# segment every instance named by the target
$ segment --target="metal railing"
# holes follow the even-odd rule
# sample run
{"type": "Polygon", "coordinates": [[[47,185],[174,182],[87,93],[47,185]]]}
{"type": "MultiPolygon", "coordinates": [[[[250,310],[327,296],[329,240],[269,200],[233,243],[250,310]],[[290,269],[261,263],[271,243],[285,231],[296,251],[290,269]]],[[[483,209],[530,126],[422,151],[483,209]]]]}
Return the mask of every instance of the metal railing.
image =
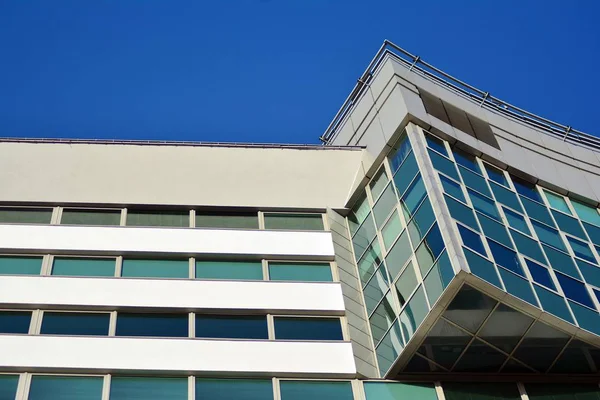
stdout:
{"type": "Polygon", "coordinates": [[[581,145],[595,150],[600,151],[600,139],[594,136],[539,116],[503,101],[444,72],[387,40],[383,44],[365,71],[358,80],[355,86],[320,139],[326,145],[330,144],[335,138],[340,128],[363,95],[380,68],[389,57],[393,59],[411,71],[425,78],[449,89],[464,97],[468,98],[482,107],[492,110],[546,132],[565,141],[581,145]]]}

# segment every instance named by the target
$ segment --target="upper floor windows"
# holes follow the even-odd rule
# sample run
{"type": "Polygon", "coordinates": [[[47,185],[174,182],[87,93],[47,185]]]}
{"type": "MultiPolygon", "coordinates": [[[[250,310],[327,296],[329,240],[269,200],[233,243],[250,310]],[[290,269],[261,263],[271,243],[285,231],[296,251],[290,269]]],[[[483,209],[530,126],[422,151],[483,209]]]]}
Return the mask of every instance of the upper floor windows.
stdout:
{"type": "Polygon", "coordinates": [[[52,212],[52,208],[35,208],[31,207],[27,208],[23,207],[2,207],[0,210],[0,223],[42,224],[48,224],[51,222],[52,212]]]}

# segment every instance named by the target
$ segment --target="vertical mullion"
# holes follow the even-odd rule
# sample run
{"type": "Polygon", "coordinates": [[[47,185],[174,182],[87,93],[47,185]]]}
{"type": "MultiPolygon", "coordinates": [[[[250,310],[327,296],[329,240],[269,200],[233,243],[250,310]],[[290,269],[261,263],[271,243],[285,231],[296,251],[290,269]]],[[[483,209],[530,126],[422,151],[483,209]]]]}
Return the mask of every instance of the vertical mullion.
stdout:
{"type": "Polygon", "coordinates": [[[271,314],[267,314],[267,319],[268,335],[268,339],[270,340],[274,340],[276,339],[275,334],[274,316],[271,314]]]}
{"type": "Polygon", "coordinates": [[[103,383],[103,388],[101,400],[109,400],[110,398],[110,392],[111,378],[112,378],[110,374],[108,374],[104,376],[103,383]]]}
{"type": "Polygon", "coordinates": [[[115,277],[120,277],[122,276],[122,272],[123,256],[117,256],[115,262],[115,277]]]}
{"type": "Polygon", "coordinates": [[[191,279],[196,279],[196,269],[195,267],[196,261],[195,257],[190,257],[189,260],[189,273],[188,277],[191,279]]]}
{"type": "Polygon", "coordinates": [[[123,208],[121,213],[120,226],[126,226],[127,214],[128,210],[127,208],[123,208]]]}

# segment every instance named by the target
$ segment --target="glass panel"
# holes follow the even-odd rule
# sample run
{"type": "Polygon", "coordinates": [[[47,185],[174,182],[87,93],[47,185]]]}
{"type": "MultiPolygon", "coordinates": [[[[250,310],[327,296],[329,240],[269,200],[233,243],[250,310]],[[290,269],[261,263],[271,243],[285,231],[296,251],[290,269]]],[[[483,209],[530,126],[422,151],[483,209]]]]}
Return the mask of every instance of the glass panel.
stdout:
{"type": "Polygon", "coordinates": [[[407,341],[410,339],[422,322],[429,311],[423,288],[421,285],[417,290],[400,315],[401,328],[407,341]]]}
{"type": "Polygon", "coordinates": [[[492,182],[490,182],[490,186],[495,197],[496,201],[522,213],[523,211],[521,206],[515,193],[507,189],[492,182]]]}
{"type": "Polygon", "coordinates": [[[589,307],[595,309],[594,303],[590,297],[584,284],[577,280],[571,278],[559,273],[556,273],[557,280],[562,288],[564,293],[566,297],[589,307]]]}
{"type": "Polygon", "coordinates": [[[355,204],[347,218],[351,234],[354,235],[359,226],[366,218],[369,214],[370,208],[365,194],[363,194],[359,200],[355,204]]]}
{"type": "Polygon", "coordinates": [[[431,400],[437,400],[437,396],[433,384],[423,383],[401,383],[379,382],[364,382],[364,388],[366,396],[366,400],[391,400],[408,399],[431,400]]]}
{"type": "Polygon", "coordinates": [[[376,351],[380,372],[384,375],[394,362],[402,350],[404,345],[400,329],[398,319],[396,321],[386,335],[381,341],[377,347],[376,351]]]}
{"type": "Polygon", "coordinates": [[[576,268],[572,258],[567,254],[544,245],[542,245],[550,264],[554,270],[560,271],[574,278],[581,279],[581,278],[576,268]]]}
{"type": "Polygon", "coordinates": [[[435,265],[425,279],[424,282],[425,287],[430,304],[433,305],[441,295],[444,290],[455,276],[451,263],[446,252],[444,252],[439,258],[435,265]]]}
{"type": "Polygon", "coordinates": [[[585,229],[588,234],[590,239],[594,244],[599,245],[600,245],[600,228],[596,227],[596,226],[585,223],[583,223],[583,225],[585,229]]]}
{"type": "Polygon", "coordinates": [[[402,307],[406,302],[415,289],[417,287],[418,283],[414,269],[413,263],[411,261],[405,269],[396,282],[395,286],[399,301],[402,307]]]}
{"type": "Polygon", "coordinates": [[[508,357],[503,354],[476,338],[469,346],[452,371],[463,372],[497,372],[508,357]]]}
{"type": "Polygon", "coordinates": [[[477,213],[477,216],[481,225],[483,232],[487,237],[491,238],[500,243],[512,249],[513,247],[512,243],[509,237],[504,225],[481,214],[477,213]]]}
{"type": "Polygon", "coordinates": [[[580,327],[589,331],[596,334],[596,335],[600,334],[600,316],[597,311],[591,309],[571,301],[567,301],[580,327]]]}
{"type": "Polygon", "coordinates": [[[358,262],[358,268],[361,281],[364,285],[370,278],[373,274],[375,270],[382,261],[380,248],[378,242],[374,241],[368,248],[365,252],[362,257],[358,262]]]}
{"type": "Polygon", "coordinates": [[[543,190],[544,193],[551,207],[557,210],[559,210],[568,214],[571,215],[571,212],[563,196],[550,192],[546,190],[543,190]]]}
{"type": "Polygon", "coordinates": [[[130,313],[117,313],[116,336],[143,336],[166,337],[188,337],[188,314],[154,314],[146,313],[142,314],[130,313]]]}
{"type": "Polygon", "coordinates": [[[559,353],[566,344],[569,338],[569,336],[538,321],[532,327],[528,332],[514,354],[519,360],[541,372],[546,371],[559,353]]]}
{"type": "Polygon", "coordinates": [[[41,273],[42,257],[33,257],[11,256],[0,256],[0,275],[38,275],[41,273]]]}
{"type": "Polygon", "coordinates": [[[514,241],[517,249],[521,253],[532,258],[537,261],[544,263],[546,262],[543,254],[540,248],[539,243],[531,238],[511,229],[509,230],[514,241]]]}
{"type": "Polygon", "coordinates": [[[386,293],[389,289],[389,279],[386,272],[385,268],[382,263],[382,265],[373,276],[363,291],[365,302],[366,308],[369,315],[380,302],[386,293]]]}
{"type": "Polygon", "coordinates": [[[273,400],[273,385],[271,380],[265,379],[209,379],[196,377],[195,383],[195,400],[273,400]]]}
{"type": "Polygon", "coordinates": [[[404,371],[410,373],[417,373],[437,371],[437,367],[431,363],[423,357],[421,357],[417,352],[410,360],[404,368],[404,371]]]}
{"type": "Polygon", "coordinates": [[[327,282],[333,281],[330,263],[315,263],[269,262],[269,274],[270,280],[284,281],[327,282]]]}
{"type": "Polygon", "coordinates": [[[594,367],[600,365],[600,350],[597,348],[575,339],[573,339],[550,370],[551,373],[591,373],[595,371],[594,367]]]}
{"type": "Polygon", "coordinates": [[[557,248],[566,252],[566,248],[557,230],[556,230],[545,225],[532,220],[531,222],[538,237],[541,242],[557,248]]]}
{"type": "Polygon", "coordinates": [[[600,287],[600,268],[594,265],[588,263],[581,260],[576,260],[577,264],[586,282],[595,286],[600,287]]]}
{"type": "Polygon", "coordinates": [[[479,333],[478,336],[495,346],[509,354],[512,352],[534,320],[531,318],[501,303],[492,314],[479,333]]]}
{"type": "Polygon", "coordinates": [[[451,216],[455,219],[476,230],[479,230],[474,214],[472,209],[461,203],[445,195],[444,197],[449,210],[451,216]]]}
{"type": "Polygon", "coordinates": [[[375,310],[369,319],[374,342],[376,344],[380,341],[392,324],[396,317],[398,311],[395,308],[391,292],[388,292],[379,305],[375,310]]]}
{"type": "Polygon", "coordinates": [[[16,398],[17,387],[18,385],[19,375],[0,375],[0,399],[13,400],[16,398]]]}
{"type": "Polygon", "coordinates": [[[509,225],[514,228],[528,235],[531,235],[531,232],[525,220],[524,216],[517,213],[511,211],[505,208],[503,208],[505,215],[509,225]]]}
{"type": "Polygon", "coordinates": [[[343,340],[340,318],[320,318],[298,317],[274,317],[275,338],[279,340],[343,340]]]}
{"type": "Polygon", "coordinates": [[[532,289],[528,280],[522,278],[503,268],[498,268],[501,277],[506,289],[506,291],[514,296],[535,306],[538,307],[538,303],[533,293],[532,289]]]}
{"type": "Polygon", "coordinates": [[[331,381],[290,381],[282,380],[280,384],[281,400],[300,400],[313,399],[342,400],[353,400],[352,386],[350,382],[331,381]]]}
{"type": "Polygon", "coordinates": [[[203,213],[199,211],[196,211],[195,222],[195,227],[200,228],[224,228],[247,229],[258,229],[258,216],[256,212],[252,213],[223,213],[221,212],[217,214],[213,213],[203,213]]]}
{"type": "Polygon", "coordinates": [[[268,335],[267,320],[266,316],[253,316],[213,315],[206,315],[196,314],[195,319],[195,337],[202,338],[216,338],[239,339],[268,339],[268,335]]]}
{"type": "Polygon", "coordinates": [[[453,154],[457,164],[481,175],[481,171],[475,157],[472,155],[458,149],[454,147],[453,154]]]}
{"type": "Polygon", "coordinates": [[[397,199],[393,189],[392,185],[388,185],[388,186],[383,193],[375,205],[373,209],[373,214],[375,218],[377,226],[381,227],[397,204],[397,199]]]}
{"type": "Polygon", "coordinates": [[[580,224],[577,219],[568,216],[559,212],[552,210],[552,213],[558,225],[559,229],[570,234],[578,237],[582,239],[587,240],[584,232],[580,224]]]}
{"type": "Polygon", "coordinates": [[[555,226],[552,220],[549,212],[547,208],[543,205],[530,200],[524,197],[520,197],[521,200],[528,216],[532,218],[542,222],[550,226],[555,226]]]}
{"type": "Polygon", "coordinates": [[[443,240],[437,224],[435,224],[431,229],[421,244],[416,251],[416,256],[422,276],[425,276],[432,266],[434,262],[444,249],[445,248],[443,240]]]}
{"type": "Polygon", "coordinates": [[[455,165],[452,161],[447,158],[440,155],[434,151],[428,150],[429,156],[435,169],[456,180],[460,180],[455,165]]]}
{"type": "Polygon", "coordinates": [[[390,153],[389,160],[392,171],[396,171],[403,162],[410,152],[411,148],[410,142],[405,132],[403,132],[402,136],[394,146],[390,153]]]}
{"type": "Polygon", "coordinates": [[[481,239],[480,235],[461,225],[457,224],[458,229],[464,245],[477,252],[483,255],[487,255],[481,239]]]}
{"type": "Polygon", "coordinates": [[[85,376],[48,376],[34,375],[32,377],[28,400],[53,400],[57,399],[66,400],[101,400],[102,396],[103,382],[103,377],[99,376],[85,376]]]}
{"type": "Polygon", "coordinates": [[[457,324],[470,332],[475,333],[496,305],[496,301],[473,288],[465,284],[452,301],[444,313],[443,316],[447,319],[457,324]]]}
{"type": "Polygon", "coordinates": [[[447,157],[448,157],[448,153],[443,140],[428,134],[425,134],[425,138],[427,143],[427,146],[432,149],[437,151],[447,157]]]}
{"type": "Polygon", "coordinates": [[[31,320],[31,312],[21,311],[0,311],[0,333],[21,334],[26,334],[28,333],[31,320]]]}
{"type": "Polygon", "coordinates": [[[100,225],[111,226],[120,225],[121,214],[121,210],[96,210],[74,209],[63,209],[60,224],[83,225],[100,225]]]}
{"type": "Polygon", "coordinates": [[[600,390],[597,384],[554,384],[550,383],[538,384],[528,383],[525,387],[530,400],[600,400],[600,390]]]}
{"type": "Polygon", "coordinates": [[[567,236],[567,240],[571,246],[575,255],[589,262],[596,263],[596,260],[587,243],[567,236]]]}
{"type": "Polygon", "coordinates": [[[476,191],[489,197],[491,197],[491,193],[489,188],[488,188],[486,180],[481,176],[461,167],[458,168],[463,179],[464,184],[468,187],[476,191]]]}
{"type": "Polygon", "coordinates": [[[123,259],[122,268],[122,277],[143,277],[166,278],[189,278],[189,260],[162,260],[152,259],[123,259]]]}
{"type": "Polygon", "coordinates": [[[25,224],[23,223],[42,224],[49,224],[52,216],[52,209],[48,208],[24,208],[2,207],[0,209],[0,223],[18,223],[25,224]]]}
{"type": "Polygon", "coordinates": [[[384,242],[386,248],[389,249],[391,245],[398,236],[403,228],[401,223],[400,218],[397,212],[393,212],[393,214],[386,224],[382,230],[382,234],[384,242]]]}
{"type": "Polygon", "coordinates": [[[416,209],[427,195],[425,187],[423,181],[419,175],[413,182],[400,201],[400,205],[401,204],[407,218],[408,219],[413,215],[416,209]]]}
{"type": "Polygon", "coordinates": [[[385,168],[382,167],[370,183],[369,186],[371,190],[372,199],[376,200],[382,192],[389,180],[386,171],[385,173],[385,168]]]}
{"type": "Polygon", "coordinates": [[[61,335],[88,335],[107,336],[109,332],[109,324],[110,314],[106,313],[89,313],[67,312],[44,312],[40,334],[61,335]]]}
{"type": "Polygon", "coordinates": [[[493,263],[484,258],[468,249],[463,246],[464,253],[468,264],[470,269],[473,274],[498,287],[502,288],[496,269],[493,263]]]}
{"type": "Polygon", "coordinates": [[[520,400],[521,398],[517,385],[514,383],[487,383],[471,382],[467,383],[451,382],[444,382],[442,386],[446,400],[520,400]]]}
{"type": "Polygon", "coordinates": [[[109,277],[115,277],[115,271],[116,259],[112,258],[86,258],[64,257],[54,257],[51,274],[59,276],[86,276],[109,277]]]}
{"type": "Polygon", "coordinates": [[[187,400],[188,392],[188,378],[182,378],[128,377],[117,377],[111,377],[110,394],[110,400],[187,400]]]}
{"type": "Polygon", "coordinates": [[[572,317],[565,302],[564,298],[539,286],[535,285],[534,284],[534,288],[541,304],[542,308],[546,311],[556,316],[569,322],[573,323],[572,317]]]}
{"type": "Polygon", "coordinates": [[[439,319],[430,331],[422,344],[418,350],[418,352],[439,364],[447,369],[451,369],[458,358],[471,340],[472,336],[459,329],[447,322],[443,319],[439,319]]]}
{"type": "Polygon", "coordinates": [[[518,258],[517,253],[491,240],[488,240],[488,244],[489,246],[496,264],[500,265],[508,269],[513,272],[525,277],[525,276],[518,258]]]}
{"type": "Polygon", "coordinates": [[[387,267],[392,279],[396,279],[395,278],[412,254],[412,249],[410,245],[406,229],[400,236],[397,241],[389,252],[386,258],[386,263],[387,267]]]}
{"type": "Polygon", "coordinates": [[[441,181],[444,192],[448,194],[461,201],[466,203],[466,200],[460,184],[440,174],[439,177],[441,181]]]}
{"type": "Polygon", "coordinates": [[[197,260],[195,267],[195,275],[196,279],[210,279],[233,280],[263,280],[262,262],[258,261],[209,261],[197,260]]]}
{"type": "Polygon", "coordinates": [[[505,175],[503,171],[489,164],[484,163],[485,168],[488,176],[491,180],[495,182],[508,187],[508,182],[505,175]]]}
{"type": "Polygon", "coordinates": [[[369,214],[361,226],[357,231],[352,240],[356,257],[359,257],[367,248],[373,239],[376,235],[376,229],[373,220],[369,214]]]}
{"type": "Polygon", "coordinates": [[[416,160],[413,154],[411,153],[402,166],[395,174],[393,178],[394,183],[399,197],[403,197],[402,196],[412,181],[413,181],[419,170],[416,160]]]}
{"type": "Polygon", "coordinates": [[[498,213],[497,209],[493,200],[477,193],[472,190],[468,189],[467,191],[475,209],[485,215],[495,219],[501,222],[501,219],[498,213]]]}
{"type": "Polygon", "coordinates": [[[413,246],[416,247],[421,240],[434,222],[435,222],[435,216],[432,208],[429,201],[426,199],[419,208],[410,222],[408,228],[413,246]]]}
{"type": "Polygon", "coordinates": [[[159,211],[133,210],[127,209],[127,226],[157,226],[180,227],[189,227],[189,212],[185,211],[159,211]]]}
{"type": "Polygon", "coordinates": [[[543,203],[540,195],[536,188],[535,184],[533,184],[519,178],[512,176],[512,180],[514,184],[516,191],[521,195],[533,200],[537,201],[539,203],[543,203]]]}
{"type": "Polygon", "coordinates": [[[265,223],[265,229],[271,229],[275,230],[279,229],[288,230],[316,230],[320,231],[324,230],[322,215],[320,214],[288,214],[272,213],[274,214],[265,213],[264,217],[265,223]]]}
{"type": "Polygon", "coordinates": [[[556,288],[549,272],[548,269],[532,261],[526,259],[525,261],[534,281],[544,286],[553,290],[556,290],[556,288]]]}
{"type": "Polygon", "coordinates": [[[576,214],[578,215],[581,220],[600,226],[600,216],[596,208],[572,199],[570,199],[572,205],[575,210],[576,214]]]}

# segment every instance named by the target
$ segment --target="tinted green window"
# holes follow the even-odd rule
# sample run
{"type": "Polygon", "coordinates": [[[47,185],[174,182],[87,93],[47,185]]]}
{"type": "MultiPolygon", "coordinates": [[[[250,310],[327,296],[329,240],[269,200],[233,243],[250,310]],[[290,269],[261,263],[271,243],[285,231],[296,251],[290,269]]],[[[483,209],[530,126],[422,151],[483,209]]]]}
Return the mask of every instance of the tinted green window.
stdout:
{"type": "Polygon", "coordinates": [[[111,378],[110,395],[110,400],[187,400],[188,392],[188,382],[187,378],[154,378],[132,377],[113,377],[111,378]]]}
{"type": "Polygon", "coordinates": [[[121,210],[95,210],[73,209],[65,209],[62,211],[61,224],[82,225],[105,225],[107,226],[120,225],[121,214],[121,210]]]}
{"type": "Polygon", "coordinates": [[[316,381],[280,381],[281,400],[305,400],[309,399],[346,400],[353,400],[353,394],[350,382],[338,382],[316,381]]]}
{"type": "Polygon", "coordinates": [[[422,276],[425,276],[432,266],[434,262],[444,249],[444,243],[438,226],[435,223],[415,252],[418,263],[422,276]]]}
{"type": "Polygon", "coordinates": [[[0,275],[39,275],[41,271],[42,257],[31,257],[9,256],[0,256],[0,275]]]}
{"type": "Polygon", "coordinates": [[[439,298],[443,291],[454,277],[454,272],[446,251],[440,257],[425,279],[424,283],[429,301],[432,306],[437,300],[439,298]]]}
{"type": "Polygon", "coordinates": [[[196,378],[195,389],[196,392],[195,397],[196,400],[273,400],[273,386],[271,380],[263,379],[210,379],[196,378]]]}
{"type": "Polygon", "coordinates": [[[542,308],[546,311],[556,316],[572,323],[573,323],[572,319],[564,299],[560,296],[534,284],[534,288],[540,301],[542,308]]]}
{"type": "Polygon", "coordinates": [[[122,266],[122,277],[142,277],[165,278],[189,278],[189,260],[158,260],[136,259],[124,259],[122,266]]]}
{"type": "Polygon", "coordinates": [[[268,339],[268,335],[267,320],[266,316],[230,316],[204,315],[196,314],[195,319],[195,336],[199,338],[225,338],[248,339],[268,339]]]}
{"type": "Polygon", "coordinates": [[[571,214],[571,212],[566,202],[566,201],[562,195],[558,195],[548,191],[544,190],[544,192],[549,203],[552,208],[559,210],[568,214],[571,214]]]}
{"type": "Polygon", "coordinates": [[[395,309],[391,291],[388,292],[374,311],[370,317],[369,321],[374,342],[376,344],[380,341],[392,324],[397,314],[398,310],[395,309]]]}
{"type": "Polygon", "coordinates": [[[368,215],[370,211],[370,207],[365,194],[363,194],[361,198],[356,202],[347,218],[350,231],[352,236],[368,215]]]}
{"type": "Polygon", "coordinates": [[[32,377],[28,400],[54,400],[58,399],[65,400],[100,400],[102,397],[103,377],[59,376],[49,376],[35,375],[32,377]]]}
{"type": "Polygon", "coordinates": [[[517,385],[514,383],[468,383],[446,382],[442,384],[442,386],[446,400],[520,400],[521,398],[517,385]]]}
{"type": "Polygon", "coordinates": [[[340,318],[334,318],[283,317],[274,317],[275,339],[300,340],[343,340],[340,318]]]}
{"type": "Polygon", "coordinates": [[[526,384],[525,388],[530,400],[600,400],[600,390],[596,384],[561,384],[546,383],[542,384],[526,384]]]}
{"type": "Polygon", "coordinates": [[[376,224],[381,227],[397,204],[397,199],[393,189],[392,185],[389,185],[378,200],[373,209],[373,213],[376,221],[376,224]]]}
{"type": "Polygon", "coordinates": [[[510,232],[515,242],[516,247],[519,252],[538,261],[542,263],[546,263],[546,262],[539,245],[538,242],[516,231],[510,229],[510,232]]]}
{"type": "Polygon", "coordinates": [[[265,220],[265,229],[307,230],[324,230],[322,216],[321,214],[265,214],[264,218],[265,220]]]}
{"type": "Polygon", "coordinates": [[[418,285],[418,283],[412,262],[407,265],[407,266],[398,279],[395,284],[396,290],[401,307],[406,303],[410,296],[418,285]]]}
{"type": "Polygon", "coordinates": [[[435,152],[428,149],[428,153],[435,169],[447,175],[456,180],[460,180],[459,179],[455,164],[447,158],[442,156],[435,152]]]}
{"type": "Polygon", "coordinates": [[[588,243],[569,237],[567,237],[567,241],[568,241],[575,255],[589,262],[596,263],[596,259],[590,249],[588,243]]]}
{"type": "Polygon", "coordinates": [[[578,220],[574,218],[568,216],[562,213],[552,210],[552,213],[558,225],[559,229],[563,231],[583,239],[587,240],[584,232],[578,220]]]}
{"type": "Polygon", "coordinates": [[[448,153],[443,140],[428,134],[426,134],[425,137],[427,144],[428,147],[437,151],[442,154],[448,157],[448,153]]]}
{"type": "Polygon", "coordinates": [[[155,226],[178,227],[189,227],[189,212],[185,211],[156,211],[134,210],[127,210],[127,226],[155,226]]]}
{"type": "Polygon", "coordinates": [[[320,281],[322,282],[333,281],[330,263],[309,263],[269,262],[269,276],[270,280],[285,281],[320,281]]]}
{"type": "Polygon", "coordinates": [[[389,249],[391,245],[401,232],[402,228],[402,224],[398,215],[395,211],[386,224],[382,229],[382,234],[385,246],[385,247],[389,249]]]}
{"type": "Polygon", "coordinates": [[[444,192],[461,201],[466,202],[465,197],[460,184],[440,174],[440,178],[444,192]]]}
{"type": "Polygon", "coordinates": [[[405,214],[407,219],[408,219],[412,216],[427,194],[423,181],[419,175],[413,182],[409,188],[405,193],[400,201],[403,210],[405,214]]]}
{"type": "Polygon", "coordinates": [[[408,228],[410,235],[411,241],[414,247],[418,246],[418,244],[424,236],[429,230],[432,225],[435,221],[435,217],[430,203],[427,199],[424,200],[412,219],[408,224],[408,228]]]}
{"type": "Polygon", "coordinates": [[[382,265],[373,276],[366,286],[364,287],[363,292],[366,307],[368,314],[371,314],[375,308],[380,302],[389,288],[389,279],[387,273],[383,264],[382,265]]]}
{"type": "Polygon", "coordinates": [[[555,226],[551,218],[550,214],[548,210],[545,206],[541,204],[521,196],[521,200],[526,211],[529,217],[535,219],[544,223],[551,226],[555,226]]]}
{"type": "Polygon", "coordinates": [[[465,205],[447,196],[444,196],[451,216],[455,219],[476,230],[479,230],[474,214],[472,209],[465,205]]]}
{"type": "Polygon", "coordinates": [[[411,147],[409,139],[407,137],[405,132],[403,132],[402,136],[394,146],[390,154],[389,159],[392,171],[396,171],[401,164],[411,151],[411,147]]]}
{"type": "Polygon", "coordinates": [[[16,395],[19,377],[18,375],[0,375],[0,399],[13,400],[16,398],[16,395]]]}
{"type": "Polygon", "coordinates": [[[21,223],[44,224],[49,224],[52,216],[52,209],[20,208],[12,208],[2,207],[0,210],[0,223],[21,223]]]}
{"type": "Polygon", "coordinates": [[[473,204],[475,210],[499,221],[501,220],[494,201],[490,198],[479,194],[470,189],[468,189],[469,196],[473,204]]]}
{"type": "Polygon", "coordinates": [[[364,388],[366,396],[366,400],[393,400],[406,399],[433,400],[437,400],[437,396],[434,388],[432,384],[406,383],[395,383],[373,382],[364,382],[364,388]]]}
{"type": "Polygon", "coordinates": [[[0,311],[0,333],[7,333],[26,334],[28,333],[31,320],[31,312],[19,311],[0,311]]]}
{"type": "Polygon", "coordinates": [[[398,197],[402,197],[402,196],[419,171],[414,155],[411,153],[404,163],[395,175],[394,174],[393,180],[397,191],[398,197]]]}
{"type": "Polygon", "coordinates": [[[598,245],[600,245],[600,230],[597,226],[585,223],[583,223],[583,225],[590,238],[590,240],[594,243],[598,245]]]}
{"type": "Polygon", "coordinates": [[[364,285],[370,278],[378,266],[382,261],[380,249],[377,240],[371,244],[362,257],[358,262],[358,268],[361,281],[364,285]]]}
{"type": "Polygon", "coordinates": [[[365,251],[376,235],[376,229],[373,220],[369,214],[355,234],[352,240],[354,248],[355,254],[358,257],[365,251]]]}
{"type": "Polygon", "coordinates": [[[507,189],[492,182],[490,182],[490,186],[494,195],[495,199],[500,203],[520,212],[523,212],[521,206],[515,193],[507,189]]]}
{"type": "Polygon", "coordinates": [[[598,225],[600,226],[600,216],[596,208],[571,199],[572,205],[580,219],[587,222],[598,225]]]}
{"type": "Polygon", "coordinates": [[[485,195],[491,198],[491,193],[487,185],[486,181],[483,177],[464,168],[460,167],[459,168],[460,173],[463,179],[464,184],[469,188],[476,190],[476,191],[485,195]]]}
{"type": "Polygon", "coordinates": [[[468,264],[470,269],[473,274],[498,287],[502,288],[500,281],[498,277],[496,269],[493,263],[484,258],[468,249],[463,246],[464,253],[468,264]]]}
{"type": "Polygon", "coordinates": [[[115,275],[116,259],[100,258],[93,258],[55,257],[53,262],[51,274],[61,276],[100,276],[111,277],[115,275]]]}
{"type": "Polygon", "coordinates": [[[224,228],[247,229],[258,229],[258,217],[257,213],[221,213],[217,214],[211,213],[203,213],[196,211],[195,224],[196,228],[224,228]]]}
{"type": "Polygon", "coordinates": [[[258,261],[196,261],[195,272],[196,279],[210,279],[233,280],[263,280],[262,262],[258,261]]]}
{"type": "Polygon", "coordinates": [[[106,313],[88,313],[66,312],[44,312],[40,334],[63,335],[95,335],[104,336],[108,335],[110,314],[106,313]]]}
{"type": "Polygon", "coordinates": [[[410,339],[421,323],[427,314],[429,310],[422,285],[416,291],[412,298],[409,301],[400,315],[401,328],[407,341],[410,339]]]}
{"type": "Polygon", "coordinates": [[[398,320],[396,321],[378,345],[376,350],[379,367],[381,374],[384,375],[394,362],[404,347],[404,344],[398,320]]]}
{"type": "Polygon", "coordinates": [[[531,233],[524,216],[515,212],[513,212],[505,208],[504,207],[504,212],[509,225],[510,226],[528,235],[531,235],[531,233]]]}
{"type": "Polygon", "coordinates": [[[166,337],[188,337],[188,314],[153,314],[149,313],[145,314],[125,313],[118,313],[117,317],[116,336],[143,336],[166,337]]]}
{"type": "Polygon", "coordinates": [[[504,225],[494,220],[477,213],[477,216],[481,225],[484,234],[488,237],[512,249],[513,247],[505,227],[504,225]]]}
{"type": "Polygon", "coordinates": [[[384,168],[381,168],[376,175],[374,179],[370,182],[369,186],[371,190],[372,198],[377,199],[382,192],[386,185],[389,180],[384,168]]]}
{"type": "Polygon", "coordinates": [[[411,248],[408,236],[407,231],[405,230],[389,252],[386,258],[386,263],[392,279],[394,279],[405,264],[412,254],[412,248],[411,248]]]}
{"type": "Polygon", "coordinates": [[[592,264],[585,262],[581,260],[577,260],[577,264],[583,276],[587,282],[595,286],[600,287],[600,268],[592,264]]]}
{"type": "Polygon", "coordinates": [[[558,231],[543,224],[541,224],[535,221],[532,221],[532,224],[536,233],[538,237],[541,242],[557,248],[566,252],[566,248],[558,232],[558,231]]]}

